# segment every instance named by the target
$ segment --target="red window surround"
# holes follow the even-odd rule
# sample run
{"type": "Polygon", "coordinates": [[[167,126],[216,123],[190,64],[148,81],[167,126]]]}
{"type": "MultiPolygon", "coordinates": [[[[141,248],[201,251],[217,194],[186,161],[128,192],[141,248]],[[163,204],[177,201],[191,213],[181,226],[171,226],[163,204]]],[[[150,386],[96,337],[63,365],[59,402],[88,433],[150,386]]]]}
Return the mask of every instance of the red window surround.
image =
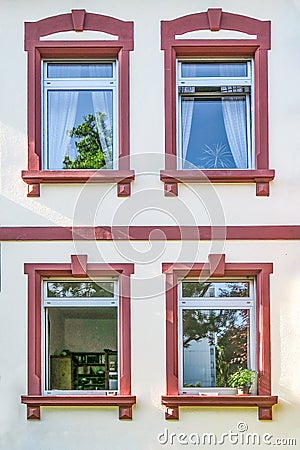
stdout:
{"type": "Polygon", "coordinates": [[[256,183],[256,196],[269,196],[269,182],[274,178],[275,172],[269,169],[268,154],[268,53],[270,47],[270,21],[262,21],[248,17],[224,12],[220,9],[208,9],[208,11],[181,17],[173,20],[161,22],[161,48],[164,52],[165,90],[165,170],[161,171],[161,179],[165,184],[165,195],[170,196],[178,195],[178,183],[256,183]],[[227,57],[254,57],[255,97],[254,102],[255,140],[255,170],[177,170],[176,147],[176,57],[189,57],[214,56],[227,57]],[[214,32],[221,30],[237,31],[251,35],[256,35],[256,39],[175,39],[176,35],[180,35],[199,30],[210,30],[214,32]]]}
{"type": "Polygon", "coordinates": [[[119,419],[132,419],[132,407],[136,402],[136,397],[131,394],[131,349],[130,316],[130,275],[134,273],[134,266],[130,264],[87,264],[87,255],[71,255],[71,264],[44,263],[40,264],[25,264],[25,272],[28,276],[28,395],[21,396],[21,401],[27,405],[27,419],[40,419],[40,406],[61,406],[65,407],[72,406],[119,406],[119,419]],[[115,276],[119,276],[119,329],[120,343],[119,350],[120,356],[119,370],[120,374],[119,387],[119,395],[114,396],[94,395],[71,395],[43,396],[41,388],[42,366],[42,350],[41,309],[42,305],[41,292],[42,277],[84,277],[115,276]]]}
{"type": "Polygon", "coordinates": [[[221,407],[258,407],[259,420],[272,420],[272,406],[278,403],[278,397],[271,395],[270,313],[270,293],[269,280],[272,269],[272,263],[225,263],[225,255],[209,255],[209,263],[173,263],[164,263],[161,268],[166,275],[166,379],[166,395],[162,396],[162,403],[166,408],[166,419],[179,419],[179,406],[185,406],[198,407],[202,406],[221,407]],[[178,297],[177,286],[179,277],[196,276],[201,276],[208,277],[254,276],[256,280],[257,328],[257,366],[259,375],[258,384],[258,395],[245,396],[205,396],[179,395],[178,390],[178,297]]]}
{"type": "Polygon", "coordinates": [[[95,183],[118,183],[118,196],[123,197],[130,195],[130,184],[134,178],[134,171],[130,170],[129,156],[130,152],[129,111],[129,52],[133,50],[133,22],[127,22],[99,14],[87,13],[83,10],[73,10],[69,13],[47,18],[36,22],[25,22],[25,49],[28,53],[28,170],[22,171],[22,178],[29,185],[28,196],[36,197],[40,195],[40,183],[83,183],[88,181],[95,183]],[[119,106],[118,117],[118,140],[119,144],[118,163],[118,170],[41,170],[41,59],[46,58],[100,58],[113,57],[118,59],[118,78],[119,82],[118,93],[118,102],[119,106]],[[61,41],[41,40],[42,37],[61,32],[73,31],[80,32],[85,30],[102,32],[117,36],[118,40],[108,40],[86,41],[82,40],[70,41],[61,41]]]}

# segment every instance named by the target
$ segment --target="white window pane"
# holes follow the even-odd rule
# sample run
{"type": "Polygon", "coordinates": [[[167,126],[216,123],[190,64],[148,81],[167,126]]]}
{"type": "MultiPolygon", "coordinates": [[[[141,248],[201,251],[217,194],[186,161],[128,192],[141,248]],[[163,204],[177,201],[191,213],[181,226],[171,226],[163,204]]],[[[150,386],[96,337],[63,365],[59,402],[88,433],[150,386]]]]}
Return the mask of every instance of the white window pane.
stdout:
{"type": "Polygon", "coordinates": [[[181,65],[181,76],[186,78],[191,77],[218,77],[222,76],[233,77],[247,77],[247,62],[240,62],[236,63],[234,62],[230,63],[192,62],[182,62],[181,65]]]}
{"type": "Polygon", "coordinates": [[[181,100],[181,132],[183,169],[191,169],[195,166],[199,168],[208,169],[241,169],[248,168],[249,164],[248,159],[248,142],[246,104],[246,96],[232,96],[228,95],[223,97],[187,97],[183,96],[181,100]]]}
{"type": "Polygon", "coordinates": [[[91,63],[87,64],[83,63],[47,63],[47,74],[48,78],[113,78],[113,63],[91,63]]]}
{"type": "Polygon", "coordinates": [[[117,347],[118,338],[117,327],[117,307],[111,307],[93,308],[48,308],[48,354],[49,376],[48,389],[55,390],[117,390],[118,386],[117,347]]]}
{"type": "Polygon", "coordinates": [[[49,90],[47,98],[47,147],[48,169],[90,169],[111,168],[113,159],[113,131],[112,127],[113,121],[113,94],[112,90],[49,90]]]}
{"type": "Polygon", "coordinates": [[[224,387],[228,386],[228,377],[240,367],[245,368],[249,366],[250,342],[250,314],[249,310],[243,309],[214,309],[210,310],[198,309],[183,309],[183,334],[182,338],[183,346],[183,387],[224,387]]]}

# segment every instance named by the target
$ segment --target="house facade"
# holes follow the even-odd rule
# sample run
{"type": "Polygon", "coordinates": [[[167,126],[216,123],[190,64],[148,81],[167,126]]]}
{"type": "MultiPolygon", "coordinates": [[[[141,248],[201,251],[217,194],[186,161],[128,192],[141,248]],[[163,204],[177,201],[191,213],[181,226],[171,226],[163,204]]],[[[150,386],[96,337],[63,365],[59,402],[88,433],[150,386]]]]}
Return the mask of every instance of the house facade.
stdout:
{"type": "Polygon", "coordinates": [[[0,124],[1,292],[0,449],[76,449],[94,446],[104,449],[148,449],[192,447],[266,447],[270,445],[299,446],[299,284],[300,219],[297,205],[300,158],[299,112],[300,94],[296,88],[300,72],[298,61],[300,4],[299,0],[270,2],[205,1],[173,2],[72,1],[43,3],[17,0],[3,3],[1,34],[2,54],[0,124]],[[249,393],[240,394],[237,389],[244,384],[237,377],[249,377],[249,393]]]}

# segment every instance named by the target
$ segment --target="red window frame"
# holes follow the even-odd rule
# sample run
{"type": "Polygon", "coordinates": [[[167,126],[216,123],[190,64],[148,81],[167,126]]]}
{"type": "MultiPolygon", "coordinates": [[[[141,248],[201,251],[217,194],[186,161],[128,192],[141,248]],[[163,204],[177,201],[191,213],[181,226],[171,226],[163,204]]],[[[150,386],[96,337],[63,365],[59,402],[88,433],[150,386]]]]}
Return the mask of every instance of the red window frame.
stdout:
{"type": "Polygon", "coordinates": [[[28,170],[22,171],[22,178],[29,185],[28,196],[33,197],[40,196],[40,183],[82,183],[90,181],[94,183],[118,183],[118,196],[125,197],[130,195],[130,184],[134,178],[134,171],[130,170],[129,93],[129,52],[133,50],[133,22],[127,22],[111,17],[87,12],[83,10],[73,10],[69,13],[46,18],[36,22],[25,22],[25,50],[28,54],[28,170]],[[41,62],[43,58],[86,58],[117,58],[118,66],[118,170],[42,170],[41,157],[42,140],[41,119],[41,62]],[[46,36],[61,32],[73,31],[80,32],[85,30],[102,32],[117,36],[117,40],[79,40],[73,41],[41,40],[46,36]]]}
{"type": "Polygon", "coordinates": [[[132,406],[136,403],[136,397],[131,394],[131,336],[130,277],[134,272],[134,264],[87,264],[87,255],[72,255],[70,264],[53,263],[25,264],[24,271],[28,276],[28,394],[21,396],[21,402],[27,405],[27,419],[40,419],[40,406],[119,406],[119,419],[132,419],[132,406]],[[46,396],[42,394],[42,324],[41,319],[42,297],[42,278],[47,277],[66,277],[70,278],[97,277],[101,276],[118,276],[119,282],[119,334],[120,338],[119,351],[119,394],[114,396],[94,395],[68,395],[46,396]]]}
{"type": "Polygon", "coordinates": [[[269,263],[225,263],[225,255],[209,255],[209,263],[163,263],[162,270],[166,277],[166,395],[162,395],[162,403],[166,408],[166,419],[179,419],[179,406],[198,407],[202,406],[221,407],[258,407],[258,415],[260,420],[272,420],[272,406],[278,403],[278,396],[271,396],[271,363],[270,340],[270,275],[273,271],[273,265],[269,263]],[[201,276],[208,277],[243,277],[248,276],[255,277],[256,283],[257,347],[258,395],[242,396],[213,396],[179,395],[178,380],[178,278],[192,276],[197,277],[201,276]]]}
{"type": "Polygon", "coordinates": [[[256,196],[269,196],[269,183],[275,176],[274,170],[269,170],[268,149],[268,53],[270,46],[270,21],[263,21],[245,16],[224,12],[219,8],[181,17],[173,20],[161,22],[161,48],[164,52],[165,102],[165,170],[161,171],[161,179],[165,185],[165,196],[178,196],[178,183],[205,183],[209,182],[218,183],[256,183],[256,196]],[[252,57],[254,61],[255,95],[254,101],[255,169],[251,170],[177,170],[176,145],[176,58],[183,57],[215,56],[226,57],[252,57]],[[237,31],[251,35],[256,35],[256,39],[176,39],[176,35],[180,35],[199,30],[210,30],[214,32],[221,30],[237,31]]]}

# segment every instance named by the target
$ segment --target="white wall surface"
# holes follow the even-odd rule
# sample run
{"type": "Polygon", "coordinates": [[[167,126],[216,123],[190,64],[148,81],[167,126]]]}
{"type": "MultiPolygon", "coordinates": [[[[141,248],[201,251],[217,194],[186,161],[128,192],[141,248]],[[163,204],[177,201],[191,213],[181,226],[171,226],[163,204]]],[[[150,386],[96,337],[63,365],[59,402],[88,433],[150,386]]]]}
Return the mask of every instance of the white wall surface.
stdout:
{"type": "MultiPolygon", "coordinates": [[[[83,1],[71,0],[44,2],[30,0],[15,0],[11,2],[2,0],[0,40],[3,69],[0,73],[1,99],[0,113],[1,183],[1,224],[6,225],[72,225],[75,209],[86,191],[89,197],[89,206],[94,213],[92,217],[80,216],[81,223],[114,224],[117,215],[119,224],[127,224],[128,216],[119,212],[130,204],[136,213],[140,207],[140,198],[145,195],[144,207],[151,206],[150,197],[161,198],[164,213],[154,218],[156,223],[168,224],[177,218],[170,218],[174,207],[178,212],[178,205],[184,204],[194,215],[185,219],[188,224],[207,224],[211,219],[202,210],[195,207],[203,200],[207,205],[211,194],[220,200],[227,224],[290,224],[299,222],[300,212],[293,200],[299,196],[300,130],[298,125],[300,116],[299,108],[300,94],[297,84],[299,79],[300,64],[296,56],[300,49],[300,33],[298,25],[300,10],[300,0],[254,1],[250,2],[231,0],[225,2],[212,0],[164,1],[113,0],[109,2],[90,0],[83,1]],[[200,185],[179,186],[180,198],[163,198],[163,184],[159,178],[159,170],[164,167],[164,100],[163,53],[160,49],[160,22],[195,12],[204,11],[209,7],[221,7],[227,11],[272,21],[272,49],[269,53],[270,155],[270,167],[276,170],[276,178],[271,184],[271,197],[255,197],[255,185],[217,185],[213,187],[200,185]],[[27,57],[23,42],[24,21],[33,21],[84,7],[87,11],[110,15],[121,19],[134,21],[135,33],[135,49],[131,54],[131,105],[130,109],[132,168],[136,170],[136,179],[132,185],[132,197],[128,199],[117,198],[115,186],[108,185],[76,186],[42,185],[41,198],[27,199],[27,187],[20,177],[21,170],[27,168],[26,108],[27,86],[27,57]]],[[[148,223],[148,216],[141,213],[135,220],[142,224],[148,223]]]]}
{"type": "MultiPolygon", "coordinates": [[[[37,0],[1,0],[0,46],[1,50],[0,91],[0,222],[2,226],[130,225],[230,225],[299,224],[300,166],[300,92],[298,88],[300,73],[300,0],[239,0],[187,0],[126,0],[71,0],[42,2],[37,0]],[[164,198],[158,171],[164,167],[164,109],[163,54],[160,48],[160,21],[220,6],[226,11],[272,21],[272,49],[269,53],[270,167],[276,169],[276,179],[270,184],[271,197],[255,197],[255,185],[180,185],[178,198],[164,198]],[[20,177],[21,170],[27,168],[26,106],[27,88],[27,56],[24,50],[24,23],[67,12],[77,8],[135,22],[135,49],[131,54],[131,136],[132,168],[137,171],[130,198],[116,198],[116,186],[102,185],[42,185],[40,198],[26,198],[27,187],[20,177]]],[[[167,429],[171,433],[216,433],[237,432],[237,423],[246,422],[249,432],[270,433],[275,438],[297,438],[300,447],[299,415],[300,411],[300,361],[299,352],[300,330],[300,276],[299,263],[300,241],[254,242],[156,242],[6,242],[2,244],[2,288],[0,294],[0,450],[79,450],[91,448],[97,450],[153,450],[163,448],[185,448],[175,440],[174,445],[158,443],[157,436],[167,429]],[[204,262],[209,253],[226,253],[227,262],[274,262],[274,272],[271,278],[272,392],[279,397],[279,405],[273,408],[273,422],[258,422],[256,408],[180,408],[180,422],[166,422],[160,400],[165,391],[165,306],[164,277],[161,273],[161,262],[204,262]],[[24,262],[68,262],[74,252],[88,254],[90,262],[135,262],[135,273],[132,277],[132,393],[138,397],[131,422],[119,421],[117,408],[41,408],[41,421],[26,421],[26,407],[20,403],[20,396],[27,393],[27,277],[24,273],[24,262]]],[[[219,447],[224,449],[239,448],[228,443],[219,447]]]]}
{"type": "MultiPolygon", "coordinates": [[[[165,309],[164,277],[161,273],[161,262],[178,261],[187,261],[185,251],[193,255],[192,247],[199,247],[199,251],[194,260],[199,262],[206,261],[211,246],[208,242],[183,244],[179,242],[167,243],[163,249],[156,248],[152,254],[144,253],[144,263],[136,263],[132,283],[132,393],[137,396],[137,405],[133,410],[133,420],[129,422],[119,421],[117,408],[41,408],[41,421],[26,421],[26,407],[20,403],[20,396],[26,393],[27,279],[23,272],[23,262],[69,262],[69,257],[74,251],[73,243],[64,242],[53,244],[49,242],[31,243],[4,243],[2,250],[2,275],[0,344],[1,351],[0,382],[0,448],[12,450],[23,449],[75,450],[92,446],[101,449],[139,449],[181,448],[181,444],[164,446],[158,443],[157,436],[167,428],[169,432],[198,433],[213,432],[220,435],[231,430],[235,433],[238,422],[246,422],[249,432],[270,433],[276,438],[289,437],[300,439],[298,421],[300,408],[299,401],[300,395],[299,322],[300,318],[299,259],[300,243],[279,241],[274,243],[252,242],[227,242],[224,249],[228,262],[274,262],[274,272],[271,279],[272,392],[279,396],[279,405],[273,408],[273,422],[258,422],[256,408],[227,409],[217,408],[180,408],[180,419],[178,423],[165,421],[160,399],[165,392],[165,309]]],[[[94,243],[85,242],[84,246],[90,262],[106,260],[117,262],[136,262],[137,256],[145,252],[145,243],[134,241],[131,254],[126,247],[127,260],[122,255],[126,245],[116,246],[112,243],[101,243],[96,250],[94,243]]],[[[220,448],[233,448],[229,443],[220,448]]]]}

